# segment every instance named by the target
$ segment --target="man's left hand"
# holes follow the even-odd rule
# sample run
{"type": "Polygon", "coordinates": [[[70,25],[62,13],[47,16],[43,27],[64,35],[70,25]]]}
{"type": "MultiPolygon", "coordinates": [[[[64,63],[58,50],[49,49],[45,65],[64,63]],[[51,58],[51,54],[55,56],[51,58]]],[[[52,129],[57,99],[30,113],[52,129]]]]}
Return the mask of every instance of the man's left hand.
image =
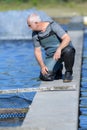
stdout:
{"type": "Polygon", "coordinates": [[[60,59],[61,55],[61,49],[59,47],[54,54],[53,59],[56,60],[60,59]]]}

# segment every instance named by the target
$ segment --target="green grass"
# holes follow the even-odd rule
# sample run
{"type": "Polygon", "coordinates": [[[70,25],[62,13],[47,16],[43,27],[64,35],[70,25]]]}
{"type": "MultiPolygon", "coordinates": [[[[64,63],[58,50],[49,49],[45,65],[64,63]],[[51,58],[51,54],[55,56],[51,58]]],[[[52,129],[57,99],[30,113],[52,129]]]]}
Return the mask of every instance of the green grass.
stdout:
{"type": "Polygon", "coordinates": [[[59,2],[61,3],[56,2],[54,3],[53,1],[47,4],[46,1],[40,1],[43,2],[39,4],[35,1],[37,0],[33,0],[33,2],[29,1],[31,2],[19,2],[15,1],[13,2],[9,1],[11,2],[6,2],[0,1],[0,11],[16,10],[23,10],[33,8],[35,8],[39,10],[47,10],[45,11],[53,9],[52,10],[52,11],[56,9],[59,11],[61,11],[61,13],[66,13],[66,14],[70,12],[72,13],[75,12],[80,14],[81,15],[87,15],[87,2],[79,3],[78,4],[74,2],[70,2],[66,3],[62,2],[63,3],[59,2]]]}

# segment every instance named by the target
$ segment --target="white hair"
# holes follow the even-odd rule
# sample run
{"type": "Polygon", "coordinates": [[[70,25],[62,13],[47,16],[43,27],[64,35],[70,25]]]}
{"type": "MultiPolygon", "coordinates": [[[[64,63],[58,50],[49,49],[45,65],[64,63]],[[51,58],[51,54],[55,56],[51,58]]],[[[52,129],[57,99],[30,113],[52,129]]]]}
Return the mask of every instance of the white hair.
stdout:
{"type": "Polygon", "coordinates": [[[41,19],[39,15],[35,14],[31,14],[29,17],[29,21],[32,22],[41,22],[41,19]]]}

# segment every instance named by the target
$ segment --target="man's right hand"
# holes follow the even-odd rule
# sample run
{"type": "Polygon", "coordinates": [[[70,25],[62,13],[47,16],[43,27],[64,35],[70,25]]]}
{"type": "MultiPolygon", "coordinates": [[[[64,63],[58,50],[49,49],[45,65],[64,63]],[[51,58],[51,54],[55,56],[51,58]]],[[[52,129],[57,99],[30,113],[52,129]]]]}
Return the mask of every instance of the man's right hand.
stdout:
{"type": "Polygon", "coordinates": [[[44,65],[41,69],[41,73],[44,75],[48,73],[48,68],[45,66],[44,65]]]}

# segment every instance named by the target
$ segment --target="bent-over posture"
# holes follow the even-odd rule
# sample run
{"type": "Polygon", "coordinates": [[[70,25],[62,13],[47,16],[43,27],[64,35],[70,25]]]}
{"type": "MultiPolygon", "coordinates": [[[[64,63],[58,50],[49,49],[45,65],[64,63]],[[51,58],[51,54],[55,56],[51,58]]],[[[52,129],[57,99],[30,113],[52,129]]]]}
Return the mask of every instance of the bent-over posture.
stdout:
{"type": "Polygon", "coordinates": [[[71,82],[72,80],[73,69],[75,53],[75,50],[71,42],[70,36],[68,34],[60,25],[53,20],[51,22],[49,21],[42,21],[39,15],[35,14],[32,14],[28,16],[27,23],[29,27],[33,30],[32,35],[34,47],[34,50],[35,56],[39,64],[41,69],[40,74],[40,79],[46,81],[51,81],[55,79],[62,79],[62,72],[63,66],[62,62],[64,62],[65,70],[65,74],[63,78],[63,82],[71,82]],[[42,54],[41,47],[43,47],[46,55],[45,60],[43,60],[42,54]]]}

